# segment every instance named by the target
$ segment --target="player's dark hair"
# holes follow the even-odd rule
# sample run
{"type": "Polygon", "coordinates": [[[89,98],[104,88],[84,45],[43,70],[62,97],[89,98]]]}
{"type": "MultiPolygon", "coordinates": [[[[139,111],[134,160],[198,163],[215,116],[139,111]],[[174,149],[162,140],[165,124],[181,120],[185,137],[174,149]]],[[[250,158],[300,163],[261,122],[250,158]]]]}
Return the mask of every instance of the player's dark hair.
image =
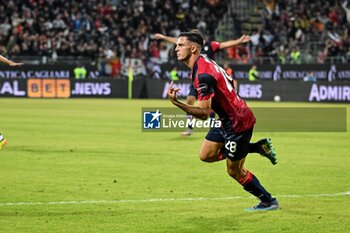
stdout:
{"type": "Polygon", "coordinates": [[[203,36],[200,32],[199,30],[190,30],[192,31],[184,32],[180,33],[179,37],[185,37],[190,41],[194,42],[194,43],[198,44],[200,50],[202,49],[204,41],[203,36]]]}

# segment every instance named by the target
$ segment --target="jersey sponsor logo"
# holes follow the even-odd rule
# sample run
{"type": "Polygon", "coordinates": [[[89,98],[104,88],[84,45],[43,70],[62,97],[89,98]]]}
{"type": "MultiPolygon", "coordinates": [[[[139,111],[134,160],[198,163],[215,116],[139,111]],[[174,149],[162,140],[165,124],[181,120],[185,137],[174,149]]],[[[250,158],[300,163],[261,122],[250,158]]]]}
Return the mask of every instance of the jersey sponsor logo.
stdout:
{"type": "Polygon", "coordinates": [[[208,85],[205,83],[200,83],[197,89],[197,92],[200,93],[205,93],[208,89],[208,85]]]}

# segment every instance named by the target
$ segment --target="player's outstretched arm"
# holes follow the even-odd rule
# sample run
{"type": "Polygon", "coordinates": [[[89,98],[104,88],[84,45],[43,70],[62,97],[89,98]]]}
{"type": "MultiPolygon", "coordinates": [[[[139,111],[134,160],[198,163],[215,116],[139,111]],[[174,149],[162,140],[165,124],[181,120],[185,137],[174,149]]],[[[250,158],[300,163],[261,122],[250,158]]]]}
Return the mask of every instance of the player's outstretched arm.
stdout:
{"type": "Polygon", "coordinates": [[[182,109],[183,110],[187,113],[195,117],[200,119],[205,120],[209,117],[210,113],[211,105],[211,98],[207,100],[198,102],[198,106],[194,106],[185,104],[177,100],[177,95],[180,90],[179,88],[174,88],[172,87],[173,83],[172,81],[168,88],[167,93],[169,100],[176,106],[182,109]]]}
{"type": "Polygon", "coordinates": [[[242,35],[239,39],[231,40],[223,42],[220,43],[220,48],[218,49],[223,49],[235,46],[241,44],[246,43],[250,41],[250,36],[248,35],[242,35]]]}
{"type": "Polygon", "coordinates": [[[176,44],[177,40],[177,38],[176,37],[172,37],[168,36],[158,33],[156,33],[155,35],[154,33],[154,38],[158,40],[164,40],[170,43],[172,43],[176,44]]]}
{"type": "Polygon", "coordinates": [[[0,56],[0,62],[1,62],[5,63],[11,66],[20,66],[24,64],[22,63],[17,63],[10,60],[1,55],[0,56]]]}

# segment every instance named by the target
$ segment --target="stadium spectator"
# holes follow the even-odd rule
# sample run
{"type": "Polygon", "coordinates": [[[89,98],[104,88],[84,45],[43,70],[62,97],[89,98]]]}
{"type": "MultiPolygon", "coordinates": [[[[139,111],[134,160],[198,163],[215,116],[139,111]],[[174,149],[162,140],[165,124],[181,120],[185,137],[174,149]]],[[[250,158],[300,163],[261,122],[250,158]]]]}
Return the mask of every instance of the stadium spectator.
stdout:
{"type": "Polygon", "coordinates": [[[279,15],[279,12],[278,5],[276,5],[277,0],[263,0],[263,2],[265,6],[265,10],[269,16],[279,15]]]}
{"type": "Polygon", "coordinates": [[[231,77],[233,77],[233,71],[231,67],[230,67],[228,62],[225,62],[223,67],[226,73],[231,77]]]}
{"type": "Polygon", "coordinates": [[[316,82],[317,80],[315,76],[313,71],[310,71],[309,73],[308,71],[303,79],[305,82],[316,82]]]}
{"type": "Polygon", "coordinates": [[[171,69],[170,74],[170,79],[173,81],[178,81],[179,79],[177,71],[177,67],[175,66],[171,69]]]}
{"type": "Polygon", "coordinates": [[[341,3],[342,8],[344,11],[346,15],[346,19],[348,24],[350,24],[350,9],[348,5],[349,4],[348,0],[344,0],[346,1],[343,1],[342,5],[341,3]]]}
{"type": "Polygon", "coordinates": [[[246,64],[250,63],[251,59],[251,56],[250,49],[243,46],[240,46],[240,48],[237,48],[235,54],[234,61],[238,64],[246,64]]]}
{"type": "Polygon", "coordinates": [[[248,74],[248,80],[251,81],[256,81],[259,77],[259,72],[257,70],[257,66],[255,65],[253,65],[249,71],[248,74]]]}
{"type": "Polygon", "coordinates": [[[325,53],[326,57],[326,61],[332,62],[332,58],[334,61],[334,59],[339,60],[342,55],[343,51],[343,49],[341,46],[340,40],[338,44],[335,40],[330,39],[326,41],[325,53]]]}
{"type": "Polygon", "coordinates": [[[317,58],[317,63],[320,64],[324,64],[327,56],[327,52],[328,48],[327,47],[323,50],[325,51],[318,51],[317,58]]]}
{"type": "Polygon", "coordinates": [[[164,44],[162,43],[160,47],[159,57],[160,63],[160,64],[167,63],[169,59],[170,53],[170,52],[173,47],[171,44],[164,44]]]}
{"type": "Polygon", "coordinates": [[[290,53],[290,60],[292,64],[301,64],[301,54],[298,48],[299,47],[293,47],[290,53]]]}
{"type": "Polygon", "coordinates": [[[225,71],[233,80],[233,84],[235,89],[237,90],[238,88],[237,84],[238,86],[237,80],[234,75],[232,68],[230,67],[228,62],[225,62],[224,65],[224,67],[223,67],[225,71]]]}
{"type": "Polygon", "coordinates": [[[74,68],[73,72],[74,72],[75,79],[85,79],[87,76],[87,71],[85,67],[81,64],[79,64],[74,68]]]}

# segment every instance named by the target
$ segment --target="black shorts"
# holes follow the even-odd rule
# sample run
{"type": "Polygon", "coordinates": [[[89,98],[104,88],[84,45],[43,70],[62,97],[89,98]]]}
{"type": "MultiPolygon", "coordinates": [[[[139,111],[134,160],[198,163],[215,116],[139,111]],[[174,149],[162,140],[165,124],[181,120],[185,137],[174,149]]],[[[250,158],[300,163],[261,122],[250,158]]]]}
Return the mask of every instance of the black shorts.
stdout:
{"type": "Polygon", "coordinates": [[[191,83],[189,90],[188,96],[194,96],[196,99],[198,95],[196,88],[195,90],[193,83],[191,83]]]}
{"type": "Polygon", "coordinates": [[[209,131],[206,136],[206,139],[210,141],[224,143],[224,145],[221,149],[221,153],[227,158],[228,158],[233,161],[241,160],[241,159],[246,157],[249,152],[249,145],[252,135],[253,129],[240,133],[237,134],[233,132],[229,132],[223,129],[214,127],[209,130],[209,131]]]}

